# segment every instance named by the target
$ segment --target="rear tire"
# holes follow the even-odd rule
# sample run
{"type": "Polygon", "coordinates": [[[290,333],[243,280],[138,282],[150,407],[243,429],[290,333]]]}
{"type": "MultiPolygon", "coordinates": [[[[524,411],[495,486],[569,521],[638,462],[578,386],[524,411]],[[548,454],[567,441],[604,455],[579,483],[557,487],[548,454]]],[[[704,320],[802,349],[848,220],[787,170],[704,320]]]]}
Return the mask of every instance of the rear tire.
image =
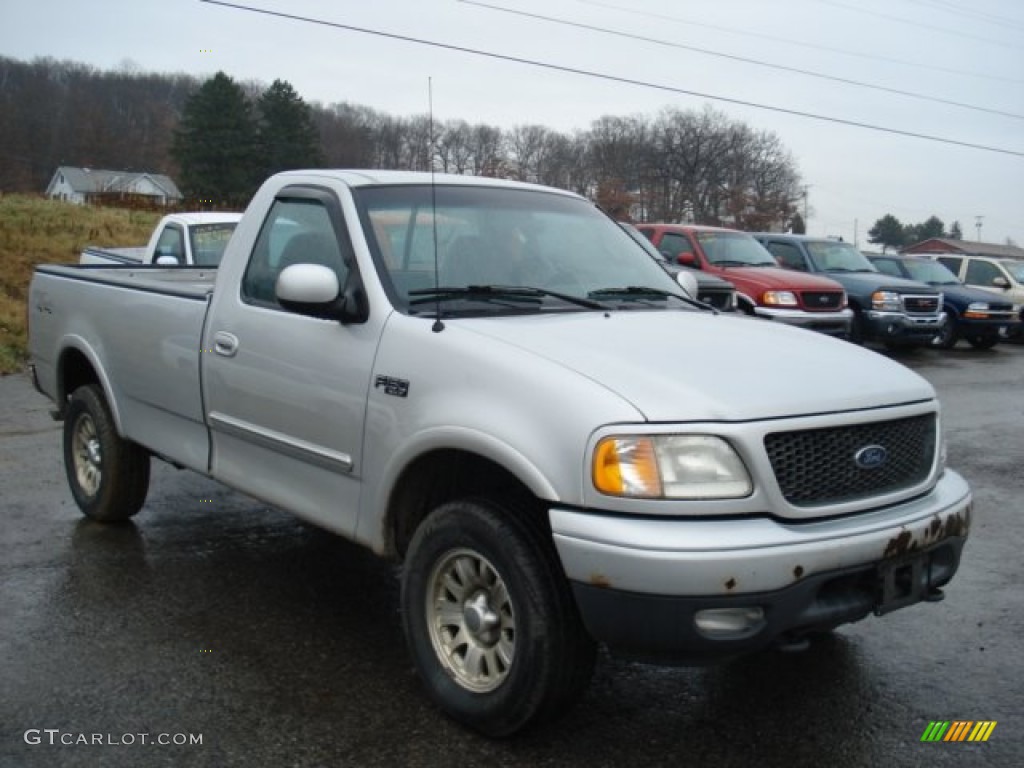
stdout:
{"type": "Polygon", "coordinates": [[[584,629],[549,535],[532,515],[535,510],[512,508],[480,498],[445,503],[432,512],[416,531],[409,548],[402,579],[403,626],[416,669],[432,700],[452,718],[490,737],[507,737],[541,720],[555,718],[573,704],[589,683],[595,660],[595,645],[584,629]]]}
{"type": "Polygon", "coordinates": [[[76,503],[86,516],[101,522],[123,521],[135,515],[143,505],[148,491],[150,468],[149,454],[140,446],[119,436],[102,392],[96,384],[81,386],[71,395],[64,421],[63,440],[64,463],[69,486],[76,503]]]}

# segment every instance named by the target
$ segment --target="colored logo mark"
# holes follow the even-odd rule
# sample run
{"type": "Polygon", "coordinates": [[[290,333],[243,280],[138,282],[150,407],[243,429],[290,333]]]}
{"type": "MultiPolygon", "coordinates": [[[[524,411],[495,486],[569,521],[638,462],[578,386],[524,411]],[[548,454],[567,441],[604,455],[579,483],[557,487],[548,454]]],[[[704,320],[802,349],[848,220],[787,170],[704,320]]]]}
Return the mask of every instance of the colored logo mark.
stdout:
{"type": "Polygon", "coordinates": [[[920,741],[925,742],[950,741],[961,742],[965,741],[976,742],[988,741],[998,721],[931,721],[922,735],[920,741]]]}

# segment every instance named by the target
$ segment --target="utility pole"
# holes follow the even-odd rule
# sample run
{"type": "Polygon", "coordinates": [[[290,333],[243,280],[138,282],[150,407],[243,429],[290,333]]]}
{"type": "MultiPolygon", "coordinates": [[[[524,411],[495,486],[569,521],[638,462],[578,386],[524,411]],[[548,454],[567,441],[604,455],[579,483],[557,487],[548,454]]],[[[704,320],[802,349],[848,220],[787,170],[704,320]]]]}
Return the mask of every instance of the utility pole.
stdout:
{"type": "Polygon", "coordinates": [[[984,215],[975,215],[976,222],[977,238],[977,242],[981,242],[981,232],[984,215]]]}

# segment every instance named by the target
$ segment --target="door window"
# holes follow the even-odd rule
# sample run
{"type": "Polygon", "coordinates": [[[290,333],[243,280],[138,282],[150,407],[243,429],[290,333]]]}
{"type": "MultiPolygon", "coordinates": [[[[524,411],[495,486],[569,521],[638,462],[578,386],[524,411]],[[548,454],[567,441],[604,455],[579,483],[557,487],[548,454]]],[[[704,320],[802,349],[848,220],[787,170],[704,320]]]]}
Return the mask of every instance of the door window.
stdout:
{"type": "Polygon", "coordinates": [[[154,256],[154,260],[163,256],[170,256],[176,258],[179,264],[185,264],[184,242],[183,231],[177,226],[169,225],[165,227],[158,240],[154,256]]]}
{"type": "Polygon", "coordinates": [[[279,199],[274,203],[260,232],[242,282],[242,298],[250,303],[279,308],[275,292],[276,279],[282,270],[294,264],[316,264],[328,267],[337,274],[339,286],[344,286],[348,271],[328,209],[322,201],[313,199],[279,199]]]}
{"type": "Polygon", "coordinates": [[[989,262],[978,259],[971,259],[968,264],[965,282],[970,285],[983,286],[993,286],[993,280],[997,277],[1003,276],[1001,271],[998,266],[989,262]]]}
{"type": "Polygon", "coordinates": [[[779,265],[785,268],[800,271],[807,271],[805,259],[799,248],[793,244],[777,242],[770,242],[764,245],[775,258],[779,265]]]}
{"type": "Polygon", "coordinates": [[[958,277],[960,276],[960,271],[963,260],[962,257],[948,256],[937,257],[936,260],[945,266],[958,277]]]}
{"type": "Polygon", "coordinates": [[[673,260],[677,259],[680,254],[685,253],[693,253],[694,251],[692,244],[686,236],[681,234],[666,232],[663,236],[658,246],[659,251],[666,255],[673,260]]]}

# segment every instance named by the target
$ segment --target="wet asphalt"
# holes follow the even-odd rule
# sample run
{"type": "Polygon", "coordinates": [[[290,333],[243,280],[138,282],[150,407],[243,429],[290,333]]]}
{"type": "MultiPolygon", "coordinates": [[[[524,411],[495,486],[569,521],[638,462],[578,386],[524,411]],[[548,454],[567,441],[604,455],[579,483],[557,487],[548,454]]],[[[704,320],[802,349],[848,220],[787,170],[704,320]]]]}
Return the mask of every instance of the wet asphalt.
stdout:
{"type": "Polygon", "coordinates": [[[563,719],[510,741],[491,742],[450,722],[427,702],[415,679],[400,630],[396,569],[354,546],[200,477],[156,462],[147,505],[131,524],[105,527],[82,519],[67,490],[61,459],[60,425],[47,417],[48,404],[21,374],[0,379],[0,766],[592,766],[1024,766],[1024,344],[980,352],[965,347],[941,354],[926,350],[896,356],[931,381],[943,402],[950,465],[966,476],[975,491],[975,518],[961,568],[943,603],[920,605],[848,626],[800,653],[766,652],[714,668],[664,669],[601,656],[593,683],[578,707],[563,719]],[[921,743],[922,733],[932,720],[997,721],[986,743],[921,743]]]}

